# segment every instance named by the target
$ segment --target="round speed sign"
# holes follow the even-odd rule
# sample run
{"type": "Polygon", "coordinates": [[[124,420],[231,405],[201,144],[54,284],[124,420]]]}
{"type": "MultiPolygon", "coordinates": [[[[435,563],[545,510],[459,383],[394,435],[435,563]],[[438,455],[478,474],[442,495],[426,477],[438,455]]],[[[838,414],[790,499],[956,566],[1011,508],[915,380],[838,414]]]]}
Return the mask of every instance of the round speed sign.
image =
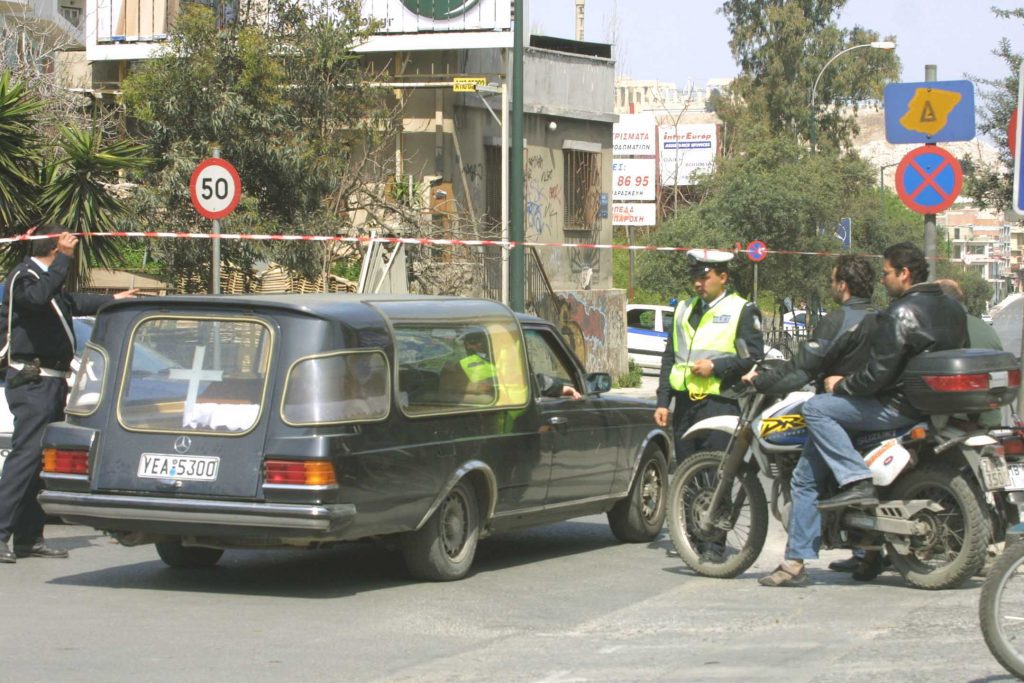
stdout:
{"type": "Polygon", "coordinates": [[[232,164],[222,158],[208,158],[199,164],[191,176],[190,187],[191,200],[198,213],[207,218],[215,220],[225,217],[237,207],[241,194],[241,184],[239,174],[232,164]]]}

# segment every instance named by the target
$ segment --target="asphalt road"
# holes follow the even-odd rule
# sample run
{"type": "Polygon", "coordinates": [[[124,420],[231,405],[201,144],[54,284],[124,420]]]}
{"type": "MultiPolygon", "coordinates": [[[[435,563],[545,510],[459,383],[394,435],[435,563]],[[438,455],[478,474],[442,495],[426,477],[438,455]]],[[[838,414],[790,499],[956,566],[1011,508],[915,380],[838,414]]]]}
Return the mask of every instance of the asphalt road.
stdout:
{"type": "MultiPolygon", "coordinates": [[[[469,578],[448,584],[416,583],[407,578],[399,554],[369,542],[316,551],[229,551],[215,569],[195,571],[171,570],[160,563],[152,546],[124,548],[90,529],[68,525],[49,526],[50,541],[72,552],[68,560],[28,559],[0,567],[0,679],[7,681],[536,681],[540,682],[684,680],[689,681],[1011,681],[987,651],[977,624],[980,578],[957,590],[932,592],[910,589],[891,571],[866,585],[825,569],[828,561],[845,557],[844,551],[829,551],[809,567],[814,583],[803,589],[768,589],[755,582],[778,563],[784,543],[783,529],[772,519],[768,546],[752,570],[734,580],[705,579],[690,572],[674,554],[666,534],[652,544],[625,545],[615,542],[602,515],[483,540],[469,578]]],[[[1018,301],[995,313],[995,326],[1009,349],[1019,348],[1023,303],[1018,301]]],[[[655,378],[646,377],[643,387],[626,392],[652,396],[655,378]]]]}
{"type": "Polygon", "coordinates": [[[690,573],[673,553],[666,535],[652,544],[624,545],[615,541],[600,515],[482,541],[472,574],[463,581],[444,584],[413,582],[406,577],[399,555],[371,542],[315,551],[229,551],[215,569],[195,571],[166,569],[151,546],[124,548],[85,527],[55,525],[47,530],[53,544],[72,550],[68,560],[27,559],[0,568],[0,672],[8,681],[272,681],[645,681],[649,680],[770,681],[1010,681],[987,652],[977,624],[978,580],[959,590],[927,592],[909,588],[892,572],[867,585],[824,568],[839,552],[828,552],[810,570],[815,583],[802,589],[768,589],[755,582],[779,560],[784,539],[774,519],[768,548],[751,571],[736,580],[705,579],[690,573]]]}

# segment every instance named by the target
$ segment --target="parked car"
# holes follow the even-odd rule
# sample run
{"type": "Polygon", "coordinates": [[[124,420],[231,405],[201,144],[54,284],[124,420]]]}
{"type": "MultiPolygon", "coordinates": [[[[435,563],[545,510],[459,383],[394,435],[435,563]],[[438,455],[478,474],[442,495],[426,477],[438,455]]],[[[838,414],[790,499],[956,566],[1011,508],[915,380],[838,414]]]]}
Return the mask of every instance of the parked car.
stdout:
{"type": "Polygon", "coordinates": [[[116,301],[100,312],[69,398],[67,421],[51,424],[44,434],[44,511],[106,532],[125,545],[155,543],[158,554],[170,567],[212,566],[228,548],[315,547],[360,539],[381,539],[398,546],[412,575],[429,580],[459,579],[469,571],[479,539],[502,531],[604,512],[616,538],[647,543],[661,533],[668,469],[673,460],[671,435],[652,423],[653,401],[609,394],[610,377],[603,373],[586,373],[555,327],[545,320],[514,314],[499,303],[461,298],[321,295],[167,297],[116,301]],[[559,391],[563,384],[582,392],[578,400],[559,391]]]}
{"type": "Polygon", "coordinates": [[[981,320],[991,325],[993,324],[993,316],[986,312],[980,315],[981,320]]]}
{"type": "Polygon", "coordinates": [[[626,308],[627,318],[627,345],[629,358],[643,368],[658,370],[661,363],[661,357],[665,350],[667,338],[671,335],[674,310],[671,306],[642,304],[628,304],[626,308]]]}

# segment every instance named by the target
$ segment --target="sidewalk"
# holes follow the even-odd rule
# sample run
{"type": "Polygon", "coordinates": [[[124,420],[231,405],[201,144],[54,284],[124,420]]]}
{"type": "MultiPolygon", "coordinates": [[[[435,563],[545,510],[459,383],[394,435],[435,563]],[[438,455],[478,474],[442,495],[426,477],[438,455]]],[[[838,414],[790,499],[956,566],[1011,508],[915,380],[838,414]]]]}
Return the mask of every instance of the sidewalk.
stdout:
{"type": "Polygon", "coordinates": [[[1004,308],[1020,298],[1024,298],[1024,293],[1015,292],[1010,294],[990,309],[989,313],[994,314],[1000,311],[1004,308]]]}
{"type": "Polygon", "coordinates": [[[641,386],[628,388],[616,388],[611,390],[608,394],[617,395],[632,396],[642,398],[655,399],[658,383],[658,376],[655,374],[644,374],[641,382],[641,386]]]}

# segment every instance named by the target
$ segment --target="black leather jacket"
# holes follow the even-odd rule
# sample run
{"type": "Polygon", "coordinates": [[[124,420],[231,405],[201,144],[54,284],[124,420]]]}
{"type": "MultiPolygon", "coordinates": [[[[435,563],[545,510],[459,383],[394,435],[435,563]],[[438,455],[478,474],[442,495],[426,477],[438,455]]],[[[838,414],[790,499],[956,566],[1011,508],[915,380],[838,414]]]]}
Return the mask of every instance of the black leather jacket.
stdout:
{"type": "Polygon", "coordinates": [[[875,396],[881,401],[892,405],[905,414],[916,415],[902,393],[902,375],[908,360],[922,352],[963,348],[967,343],[966,316],[962,306],[956,301],[942,292],[938,285],[931,283],[922,283],[913,286],[902,295],[892,301],[887,311],[878,315],[867,363],[857,371],[838,382],[834,389],[836,395],[875,396]]]}
{"type": "Polygon", "coordinates": [[[868,298],[851,297],[838,309],[831,312],[821,320],[808,340],[801,343],[793,357],[787,361],[760,372],[752,382],[757,391],[779,395],[787,393],[814,381],[819,392],[822,378],[829,375],[848,375],[863,366],[867,359],[878,309],[873,306],[868,298]]]}

